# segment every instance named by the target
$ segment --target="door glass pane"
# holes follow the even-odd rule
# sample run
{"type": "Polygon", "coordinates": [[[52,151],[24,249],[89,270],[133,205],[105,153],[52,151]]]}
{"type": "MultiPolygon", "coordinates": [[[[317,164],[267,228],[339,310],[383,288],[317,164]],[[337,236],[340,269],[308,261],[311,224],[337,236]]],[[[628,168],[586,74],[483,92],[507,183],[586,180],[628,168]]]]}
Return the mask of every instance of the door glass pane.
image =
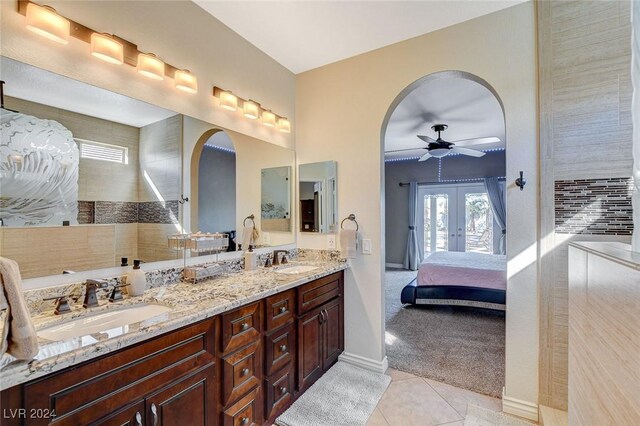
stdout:
{"type": "Polygon", "coordinates": [[[493,217],[487,194],[482,192],[476,193],[465,193],[465,251],[472,252],[491,254],[493,253],[493,217]]]}
{"type": "Polygon", "coordinates": [[[424,250],[425,256],[436,251],[448,251],[448,218],[449,210],[448,206],[449,198],[447,194],[424,195],[424,250]]]}

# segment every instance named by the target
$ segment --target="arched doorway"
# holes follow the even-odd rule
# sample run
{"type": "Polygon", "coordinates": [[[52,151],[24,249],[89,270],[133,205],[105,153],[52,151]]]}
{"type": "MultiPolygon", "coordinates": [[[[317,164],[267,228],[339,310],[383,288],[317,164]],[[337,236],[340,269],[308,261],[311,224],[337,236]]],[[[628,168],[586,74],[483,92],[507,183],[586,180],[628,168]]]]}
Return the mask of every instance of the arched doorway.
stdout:
{"type": "Polygon", "coordinates": [[[506,192],[503,184],[506,173],[506,136],[504,110],[501,99],[491,85],[476,75],[460,71],[443,71],[428,75],[410,84],[394,99],[385,116],[381,132],[384,150],[385,188],[385,255],[388,269],[385,275],[386,313],[386,350],[390,367],[420,376],[494,396],[500,397],[504,383],[506,272],[506,257],[503,250],[506,230],[506,192]],[[481,278],[486,262],[496,264],[500,289],[491,288],[495,282],[479,278],[477,283],[465,282],[458,272],[477,261],[484,263],[475,271],[469,267],[465,271],[481,278]],[[426,258],[434,264],[425,266],[422,261],[426,258]],[[477,286],[482,294],[477,298],[477,286]]]}

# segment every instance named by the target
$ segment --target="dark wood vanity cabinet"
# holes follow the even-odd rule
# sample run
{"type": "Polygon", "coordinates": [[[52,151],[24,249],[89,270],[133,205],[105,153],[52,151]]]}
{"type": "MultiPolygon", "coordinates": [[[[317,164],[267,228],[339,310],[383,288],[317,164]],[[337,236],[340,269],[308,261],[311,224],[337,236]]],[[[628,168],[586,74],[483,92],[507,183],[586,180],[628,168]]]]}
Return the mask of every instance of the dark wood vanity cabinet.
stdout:
{"type": "Polygon", "coordinates": [[[344,347],[343,300],[343,273],[339,272],[293,289],[276,294],[203,321],[6,390],[0,396],[1,425],[113,425],[160,426],[164,425],[243,426],[270,424],[305,390],[336,362],[344,347]]]}

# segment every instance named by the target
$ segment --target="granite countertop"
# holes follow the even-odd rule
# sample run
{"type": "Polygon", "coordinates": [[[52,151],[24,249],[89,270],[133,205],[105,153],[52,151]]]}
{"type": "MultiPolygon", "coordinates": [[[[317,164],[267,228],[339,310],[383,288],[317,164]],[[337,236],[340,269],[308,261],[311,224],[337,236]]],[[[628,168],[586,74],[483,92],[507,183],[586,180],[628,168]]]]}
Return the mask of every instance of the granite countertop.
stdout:
{"type": "Polygon", "coordinates": [[[83,309],[80,301],[72,306],[73,312],[58,316],[49,311],[33,316],[33,323],[37,330],[67,321],[74,318],[121,309],[129,305],[144,303],[154,303],[169,306],[172,311],[153,318],[103,332],[59,341],[40,340],[40,351],[33,361],[13,361],[0,370],[0,391],[103,355],[233,309],[238,307],[345,269],[349,266],[345,261],[335,260],[317,261],[290,262],[290,265],[302,264],[315,266],[319,269],[305,273],[292,275],[276,274],[273,268],[263,268],[253,271],[232,272],[195,284],[181,282],[147,289],[143,295],[138,297],[128,297],[116,303],[101,302],[101,306],[89,309],[83,309]]]}

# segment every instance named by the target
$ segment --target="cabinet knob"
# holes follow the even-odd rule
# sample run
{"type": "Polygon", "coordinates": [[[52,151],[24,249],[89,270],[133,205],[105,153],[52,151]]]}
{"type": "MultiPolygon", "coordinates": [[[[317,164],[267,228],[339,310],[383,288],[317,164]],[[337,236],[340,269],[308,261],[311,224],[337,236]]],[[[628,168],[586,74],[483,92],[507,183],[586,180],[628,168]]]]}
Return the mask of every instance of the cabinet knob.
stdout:
{"type": "Polygon", "coordinates": [[[245,425],[248,424],[249,420],[249,418],[247,417],[242,417],[240,423],[241,425],[245,425]]]}
{"type": "Polygon", "coordinates": [[[157,426],[158,419],[157,408],[154,402],[151,406],[152,418],[153,419],[152,422],[153,426],[157,426]]]}
{"type": "Polygon", "coordinates": [[[136,426],[143,426],[142,421],[142,417],[140,412],[138,410],[135,415],[136,426]]]}
{"type": "Polygon", "coordinates": [[[242,323],[241,325],[241,329],[242,331],[246,331],[249,327],[249,324],[247,323],[242,323]]]}
{"type": "Polygon", "coordinates": [[[241,370],[241,377],[248,375],[250,371],[248,368],[245,368],[241,370]]]}
{"type": "Polygon", "coordinates": [[[287,308],[284,306],[280,307],[279,310],[280,314],[286,313],[287,312],[287,308]]]}
{"type": "Polygon", "coordinates": [[[281,352],[286,352],[287,350],[287,345],[281,345],[279,348],[281,352]]]}
{"type": "Polygon", "coordinates": [[[287,392],[287,388],[283,386],[282,385],[279,389],[280,394],[285,394],[287,392]]]}

